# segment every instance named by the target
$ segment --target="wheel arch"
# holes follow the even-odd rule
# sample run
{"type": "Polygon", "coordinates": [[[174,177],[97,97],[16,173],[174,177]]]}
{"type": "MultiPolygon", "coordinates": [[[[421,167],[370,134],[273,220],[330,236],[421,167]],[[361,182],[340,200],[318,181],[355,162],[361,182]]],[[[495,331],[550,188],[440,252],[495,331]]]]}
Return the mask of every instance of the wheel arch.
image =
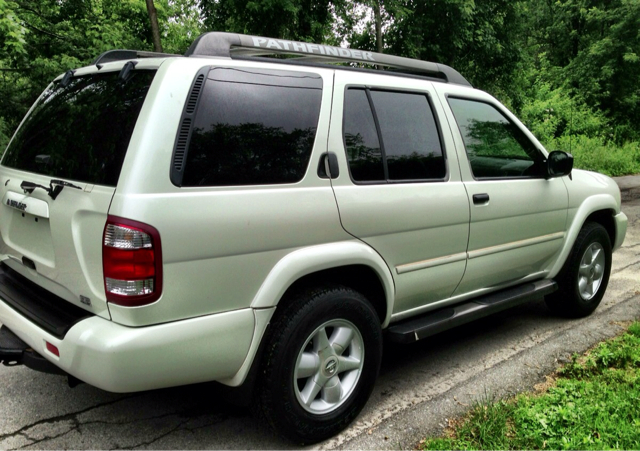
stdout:
{"type": "Polygon", "coordinates": [[[308,274],[295,281],[287,290],[279,304],[278,307],[289,298],[289,294],[297,291],[301,291],[307,288],[329,284],[341,285],[354,290],[364,295],[371,304],[376,312],[382,325],[387,319],[387,314],[390,310],[390,306],[387,305],[387,298],[383,284],[375,270],[370,266],[362,264],[351,264],[353,265],[339,266],[323,270],[308,274]]]}
{"type": "Polygon", "coordinates": [[[589,222],[594,222],[599,224],[603,226],[607,232],[611,243],[612,247],[616,241],[616,226],[614,218],[615,214],[615,210],[611,209],[602,209],[604,210],[599,210],[592,213],[585,219],[583,225],[589,222]]]}
{"type": "Polygon", "coordinates": [[[218,382],[229,386],[242,388],[247,394],[241,396],[250,398],[264,351],[264,339],[269,325],[281,302],[287,302],[288,294],[301,289],[322,284],[332,284],[343,285],[358,291],[368,299],[379,317],[382,329],[387,326],[391,318],[395,293],[395,286],[391,272],[381,256],[370,247],[358,240],[313,246],[297,250],[288,254],[277,263],[267,277],[258,291],[251,305],[256,318],[253,338],[248,355],[239,371],[232,377],[218,382]]]}
{"type": "Polygon", "coordinates": [[[257,309],[277,306],[289,291],[315,284],[330,283],[344,285],[362,293],[373,305],[380,318],[382,327],[386,326],[390,320],[395,294],[395,287],[391,272],[379,254],[370,247],[359,241],[349,241],[315,246],[297,250],[287,255],[276,264],[265,280],[251,303],[251,307],[257,309]]]}
{"type": "Polygon", "coordinates": [[[562,269],[569,256],[578,235],[583,226],[588,222],[595,222],[601,224],[606,230],[611,242],[613,251],[620,245],[620,235],[624,236],[626,229],[626,217],[624,217],[624,230],[620,230],[620,227],[618,218],[625,215],[619,212],[619,206],[613,196],[606,194],[601,194],[589,197],[580,205],[575,214],[565,236],[564,244],[556,261],[549,273],[550,278],[556,277],[562,269]]]}

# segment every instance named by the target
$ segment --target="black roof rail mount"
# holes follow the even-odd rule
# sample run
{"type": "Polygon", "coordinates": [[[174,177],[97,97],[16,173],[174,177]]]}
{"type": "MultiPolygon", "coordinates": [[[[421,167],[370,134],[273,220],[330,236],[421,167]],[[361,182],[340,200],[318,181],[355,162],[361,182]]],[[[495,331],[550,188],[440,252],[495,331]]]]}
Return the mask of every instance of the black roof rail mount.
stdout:
{"type": "Polygon", "coordinates": [[[243,58],[277,54],[302,55],[294,61],[314,63],[326,63],[347,62],[362,63],[393,68],[397,72],[408,73],[414,75],[425,75],[435,77],[451,83],[467,86],[472,86],[461,74],[451,67],[442,64],[414,59],[348,48],[336,47],[319,44],[308,43],[223,32],[210,32],[201,35],[194,41],[184,56],[211,56],[237,58],[243,58]]]}
{"type": "Polygon", "coordinates": [[[143,51],[120,49],[116,49],[107,51],[98,56],[93,62],[92,65],[97,65],[115,61],[128,60],[144,58],[169,57],[176,57],[181,55],[143,51]]]}

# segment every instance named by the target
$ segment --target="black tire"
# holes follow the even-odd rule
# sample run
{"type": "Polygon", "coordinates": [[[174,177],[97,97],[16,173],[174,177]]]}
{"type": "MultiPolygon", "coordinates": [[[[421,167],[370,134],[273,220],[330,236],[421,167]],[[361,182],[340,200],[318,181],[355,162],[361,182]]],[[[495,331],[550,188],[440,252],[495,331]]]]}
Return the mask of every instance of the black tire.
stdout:
{"type": "Polygon", "coordinates": [[[329,438],[342,430],[355,419],[369,398],[379,371],[382,353],[382,335],[379,318],[369,302],[358,292],[340,285],[303,291],[294,296],[277,315],[270,326],[267,344],[260,377],[258,397],[258,410],[277,433],[299,444],[314,443],[329,438]],[[325,348],[314,350],[317,344],[323,341],[323,337],[338,338],[338,334],[346,334],[344,338],[325,348]],[[309,382],[315,378],[324,387],[316,396],[306,390],[309,382]],[[316,369],[304,369],[303,361],[310,361],[310,357],[315,358],[316,369]],[[345,350],[338,347],[337,342],[347,343],[345,350]],[[346,338],[349,333],[353,333],[353,339],[346,338]],[[355,366],[349,370],[344,369],[348,366],[355,366]],[[307,396],[306,407],[303,400],[307,396]],[[322,398],[331,401],[325,403],[322,398]],[[337,386],[336,377],[340,380],[337,386]]]}
{"type": "Polygon", "coordinates": [[[611,267],[611,243],[608,233],[602,225],[592,222],[587,222],[583,227],[577,237],[570,255],[562,270],[556,278],[559,288],[556,292],[546,297],[545,301],[550,309],[559,315],[571,318],[578,318],[590,315],[599,305],[607,288],[611,267]],[[591,261],[589,265],[582,264],[591,261]]]}

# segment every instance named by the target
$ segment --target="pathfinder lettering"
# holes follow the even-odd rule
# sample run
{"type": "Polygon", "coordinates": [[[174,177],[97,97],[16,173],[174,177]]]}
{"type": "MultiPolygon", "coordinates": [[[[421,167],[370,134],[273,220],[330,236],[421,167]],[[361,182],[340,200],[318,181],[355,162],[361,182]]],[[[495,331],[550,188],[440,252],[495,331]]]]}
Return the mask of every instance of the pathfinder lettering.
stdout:
{"type": "Polygon", "coordinates": [[[322,45],[315,44],[311,44],[275,39],[271,39],[252,37],[254,46],[264,48],[302,53],[318,54],[322,55],[356,59],[363,60],[375,61],[372,52],[366,52],[359,50],[348,49],[322,45]]]}

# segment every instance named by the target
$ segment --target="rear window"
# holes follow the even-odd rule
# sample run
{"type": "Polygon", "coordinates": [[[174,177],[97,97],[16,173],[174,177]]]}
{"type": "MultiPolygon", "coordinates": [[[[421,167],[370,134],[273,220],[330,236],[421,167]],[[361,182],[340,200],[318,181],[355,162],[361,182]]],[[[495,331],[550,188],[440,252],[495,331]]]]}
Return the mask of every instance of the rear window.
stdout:
{"type": "Polygon", "coordinates": [[[58,178],[69,179],[94,184],[113,186],[117,183],[128,145],[141,108],[155,73],[149,70],[132,71],[126,80],[118,79],[119,72],[102,73],[72,78],[66,88],[55,82],[46,90],[33,111],[19,129],[5,154],[2,165],[17,169],[58,178]]]}
{"type": "Polygon", "coordinates": [[[182,186],[223,186],[296,183],[302,179],[308,165],[315,138],[320,109],[322,92],[322,80],[319,74],[274,70],[216,68],[210,71],[203,89],[196,114],[186,161],[182,186]]]}

